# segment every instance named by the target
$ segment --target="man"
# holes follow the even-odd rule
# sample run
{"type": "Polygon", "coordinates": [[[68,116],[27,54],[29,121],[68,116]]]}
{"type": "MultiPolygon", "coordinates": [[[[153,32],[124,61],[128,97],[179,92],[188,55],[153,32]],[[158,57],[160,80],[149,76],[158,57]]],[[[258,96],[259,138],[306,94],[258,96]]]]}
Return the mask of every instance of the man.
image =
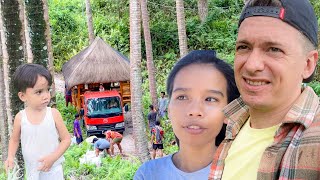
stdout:
{"type": "Polygon", "coordinates": [[[159,110],[158,114],[159,112],[159,117],[162,118],[164,118],[165,117],[167,112],[168,100],[165,96],[165,92],[161,92],[160,99],[159,97],[158,104],[159,110]]]}
{"type": "Polygon", "coordinates": [[[74,135],[76,138],[77,145],[78,144],[80,144],[83,140],[81,128],[80,123],[80,118],[79,114],[75,114],[74,126],[73,131],[74,129],[74,135]]]}
{"type": "Polygon", "coordinates": [[[225,141],[219,147],[216,152],[208,179],[243,179],[247,180],[260,179],[320,179],[320,114],[319,99],[311,88],[301,86],[303,82],[310,82],[314,73],[318,58],[318,53],[316,49],[318,45],[318,39],[317,34],[318,30],[317,19],[309,0],[249,0],[244,8],[240,17],[234,64],[235,77],[241,96],[225,107],[224,112],[228,120],[228,124],[225,141]]]}
{"type": "Polygon", "coordinates": [[[110,148],[110,144],[108,140],[104,138],[98,139],[99,138],[94,138],[92,141],[92,143],[94,143],[96,157],[98,157],[100,152],[104,151],[105,150],[107,154],[111,157],[111,154],[109,148],[110,148]]]}
{"type": "Polygon", "coordinates": [[[148,121],[148,125],[150,129],[150,130],[155,126],[157,119],[157,112],[154,107],[153,105],[149,105],[149,112],[147,117],[148,121]]]}

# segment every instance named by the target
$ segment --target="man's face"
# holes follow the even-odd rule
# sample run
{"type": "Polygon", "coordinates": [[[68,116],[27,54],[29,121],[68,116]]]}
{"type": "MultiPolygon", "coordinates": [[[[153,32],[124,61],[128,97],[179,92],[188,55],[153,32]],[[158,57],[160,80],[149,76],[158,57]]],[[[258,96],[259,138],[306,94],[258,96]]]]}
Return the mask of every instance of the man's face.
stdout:
{"type": "Polygon", "coordinates": [[[271,111],[275,108],[288,108],[301,93],[301,84],[303,79],[309,77],[310,73],[310,68],[309,53],[303,48],[304,44],[300,32],[286,23],[278,19],[269,17],[249,17],[243,21],[240,27],[236,44],[236,51],[234,65],[236,82],[243,99],[250,107],[262,111],[271,111]]]}

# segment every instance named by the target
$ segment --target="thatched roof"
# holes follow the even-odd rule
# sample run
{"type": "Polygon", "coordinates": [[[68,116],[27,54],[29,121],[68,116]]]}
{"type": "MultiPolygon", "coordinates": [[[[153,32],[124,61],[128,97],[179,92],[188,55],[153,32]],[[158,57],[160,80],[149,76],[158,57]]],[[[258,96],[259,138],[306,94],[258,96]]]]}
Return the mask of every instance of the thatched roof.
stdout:
{"type": "Polygon", "coordinates": [[[73,57],[63,65],[62,70],[66,85],[68,89],[76,85],[82,84],[95,83],[104,83],[111,82],[128,81],[130,78],[130,69],[129,60],[123,55],[104,42],[101,38],[97,37],[92,44],[73,57]]]}

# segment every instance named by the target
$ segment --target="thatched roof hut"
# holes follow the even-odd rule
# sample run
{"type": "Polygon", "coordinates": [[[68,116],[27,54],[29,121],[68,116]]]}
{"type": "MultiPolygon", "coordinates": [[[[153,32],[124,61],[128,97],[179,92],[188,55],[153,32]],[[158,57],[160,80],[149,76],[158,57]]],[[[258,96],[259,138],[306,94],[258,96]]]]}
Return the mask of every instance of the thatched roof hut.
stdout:
{"type": "Polygon", "coordinates": [[[68,89],[76,85],[82,84],[97,83],[101,83],[127,81],[130,79],[130,69],[129,60],[123,55],[119,52],[114,49],[106,43],[101,39],[101,38],[97,37],[92,44],[73,57],[67,62],[63,65],[62,70],[66,85],[68,89]]]}

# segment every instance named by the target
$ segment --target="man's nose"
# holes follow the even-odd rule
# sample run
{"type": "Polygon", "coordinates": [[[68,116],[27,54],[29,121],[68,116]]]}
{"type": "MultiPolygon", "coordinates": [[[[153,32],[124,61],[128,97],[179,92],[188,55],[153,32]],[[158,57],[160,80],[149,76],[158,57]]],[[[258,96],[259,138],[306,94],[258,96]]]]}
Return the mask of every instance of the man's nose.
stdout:
{"type": "Polygon", "coordinates": [[[260,49],[253,49],[249,56],[248,56],[246,60],[245,65],[244,65],[247,71],[252,74],[258,71],[262,71],[264,68],[264,56],[260,49]]]}

